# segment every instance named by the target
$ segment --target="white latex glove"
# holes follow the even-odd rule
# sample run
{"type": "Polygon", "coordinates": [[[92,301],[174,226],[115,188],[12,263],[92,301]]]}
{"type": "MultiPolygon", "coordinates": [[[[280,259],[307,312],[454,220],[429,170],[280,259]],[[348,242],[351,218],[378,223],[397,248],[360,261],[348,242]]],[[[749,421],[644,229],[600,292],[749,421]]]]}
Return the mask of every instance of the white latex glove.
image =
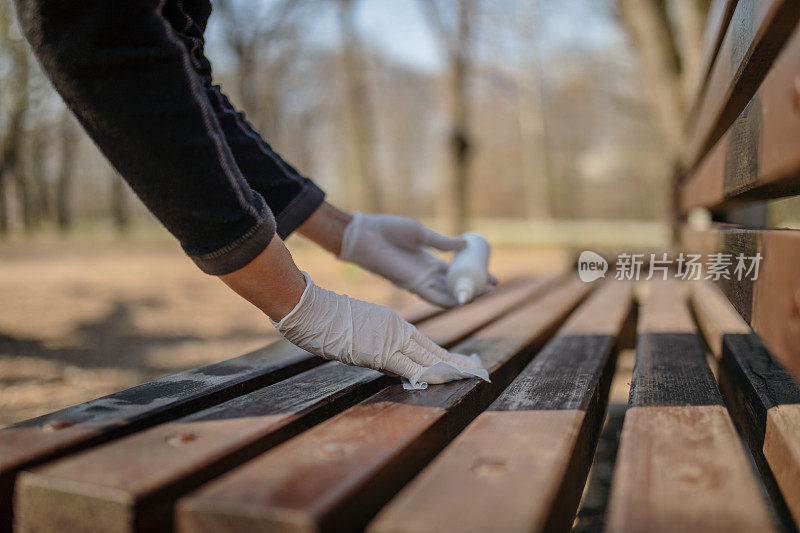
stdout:
{"type": "Polygon", "coordinates": [[[429,247],[442,251],[458,251],[467,243],[462,237],[448,237],[431,230],[414,219],[390,215],[370,215],[354,212],[353,218],[346,228],[343,237],[340,259],[354,263],[389,280],[399,287],[409,290],[431,303],[445,307],[453,307],[457,302],[447,289],[446,278],[448,263],[425,249],[429,247]]]}
{"type": "Polygon", "coordinates": [[[470,357],[448,352],[436,344],[403,319],[391,308],[359,300],[323,289],[315,285],[307,273],[303,272],[306,282],[306,287],[298,304],[278,323],[272,322],[278,331],[288,340],[302,349],[325,358],[337,360],[349,365],[366,367],[400,376],[408,380],[414,388],[424,388],[427,383],[435,384],[475,376],[488,380],[488,375],[477,357],[470,357]],[[443,364],[450,368],[450,372],[442,372],[443,364]],[[425,381],[420,379],[429,375],[432,379],[425,381]]]}

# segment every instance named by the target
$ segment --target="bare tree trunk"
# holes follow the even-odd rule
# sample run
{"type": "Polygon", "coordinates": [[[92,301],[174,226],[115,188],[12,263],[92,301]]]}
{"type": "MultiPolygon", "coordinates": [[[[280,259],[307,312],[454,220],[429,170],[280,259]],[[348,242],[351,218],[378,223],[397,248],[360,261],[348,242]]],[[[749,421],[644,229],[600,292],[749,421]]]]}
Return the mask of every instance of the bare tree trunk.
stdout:
{"type": "Polygon", "coordinates": [[[708,9],[708,0],[681,0],[674,3],[675,9],[675,20],[677,28],[676,34],[681,56],[681,64],[683,100],[687,101],[691,96],[697,82],[698,71],[701,58],[703,31],[708,9]]]}
{"type": "Polygon", "coordinates": [[[665,0],[617,0],[623,20],[637,47],[652,97],[652,103],[658,115],[667,146],[673,158],[679,157],[683,144],[682,125],[683,105],[681,84],[679,55],[670,27],[666,9],[665,0]]]}
{"type": "Polygon", "coordinates": [[[47,219],[51,212],[51,200],[50,189],[47,182],[44,155],[47,151],[46,148],[48,139],[46,133],[41,126],[31,133],[32,137],[30,147],[31,149],[28,155],[28,172],[30,179],[30,183],[35,204],[33,205],[36,227],[39,228],[42,222],[47,219]]]}
{"type": "Polygon", "coordinates": [[[355,24],[356,2],[352,0],[339,0],[339,22],[343,40],[343,61],[347,95],[348,112],[350,127],[350,147],[352,155],[352,180],[358,188],[359,207],[370,212],[381,212],[382,204],[380,182],[374,155],[375,127],[364,59],[355,24]]]}
{"type": "Polygon", "coordinates": [[[518,21],[522,30],[523,68],[518,69],[516,79],[517,104],[518,110],[517,114],[520,139],[520,167],[521,181],[525,189],[526,205],[529,218],[552,218],[551,165],[548,132],[545,108],[544,80],[542,74],[542,62],[537,39],[540,5],[539,0],[518,4],[518,21]]]}
{"type": "Polygon", "coordinates": [[[75,160],[74,156],[77,146],[78,136],[71,115],[65,109],[61,122],[61,156],[60,167],[56,183],[56,207],[57,223],[60,231],[65,232],[69,230],[72,224],[72,212],[71,197],[75,160]]]}
{"type": "Polygon", "coordinates": [[[27,49],[21,38],[11,36],[12,14],[9,2],[0,7],[0,44],[5,50],[4,54],[11,63],[9,81],[5,90],[9,90],[6,131],[2,138],[2,164],[0,164],[0,189],[3,189],[0,220],[0,231],[7,232],[9,224],[7,208],[7,189],[9,176],[13,177],[20,195],[26,230],[29,226],[30,203],[21,162],[20,152],[24,129],[24,121],[29,105],[29,62],[27,49]]]}
{"type": "Polygon", "coordinates": [[[121,234],[126,234],[130,226],[130,215],[129,208],[126,196],[125,183],[120,175],[115,170],[112,174],[111,205],[112,217],[116,230],[121,234]]]}
{"type": "MultiPolygon", "coordinates": [[[[449,81],[450,119],[449,148],[451,163],[451,172],[445,182],[440,201],[447,231],[453,233],[460,233],[465,230],[468,206],[468,194],[470,186],[470,166],[473,147],[470,126],[470,121],[472,108],[468,92],[468,83],[473,64],[471,54],[473,35],[473,22],[477,9],[477,0],[460,0],[455,4],[456,14],[455,28],[449,29],[441,12],[442,3],[432,0],[422,0],[432,25],[436,30],[448,55],[450,75],[449,81]]],[[[454,3],[444,2],[448,6],[454,3]]]]}
{"type": "Polygon", "coordinates": [[[452,91],[453,121],[451,135],[451,154],[453,161],[453,173],[447,194],[454,201],[445,204],[449,209],[449,231],[453,233],[463,233],[466,228],[467,208],[470,172],[470,160],[472,153],[472,141],[469,124],[470,124],[471,108],[468,95],[467,81],[472,67],[470,53],[472,36],[471,32],[472,2],[466,1],[458,2],[458,25],[456,45],[452,59],[452,91]]]}

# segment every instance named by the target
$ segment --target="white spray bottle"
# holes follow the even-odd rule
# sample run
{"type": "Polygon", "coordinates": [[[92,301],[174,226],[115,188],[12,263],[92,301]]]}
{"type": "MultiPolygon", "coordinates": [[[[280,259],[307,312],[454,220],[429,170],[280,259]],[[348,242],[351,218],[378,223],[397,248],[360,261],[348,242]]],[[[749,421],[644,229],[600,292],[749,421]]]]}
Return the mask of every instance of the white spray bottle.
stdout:
{"type": "Polygon", "coordinates": [[[475,233],[467,233],[462,236],[467,242],[466,246],[455,254],[449,266],[446,278],[448,289],[455,298],[459,305],[464,305],[486,290],[489,278],[488,267],[490,252],[490,246],[484,237],[475,233]]]}

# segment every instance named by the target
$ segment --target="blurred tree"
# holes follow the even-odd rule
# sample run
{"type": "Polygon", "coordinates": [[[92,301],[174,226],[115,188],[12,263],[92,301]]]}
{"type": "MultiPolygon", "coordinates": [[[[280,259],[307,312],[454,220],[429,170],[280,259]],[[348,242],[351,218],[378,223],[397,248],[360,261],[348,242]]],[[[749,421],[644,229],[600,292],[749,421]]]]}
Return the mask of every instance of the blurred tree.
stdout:
{"type": "Polygon", "coordinates": [[[56,190],[55,195],[57,224],[60,231],[65,232],[70,229],[73,221],[72,200],[71,196],[73,191],[74,170],[79,139],[77,125],[71,113],[64,107],[60,122],[60,152],[59,169],[56,181],[56,190]]]}
{"type": "Polygon", "coordinates": [[[47,180],[45,163],[48,145],[51,141],[48,131],[48,125],[39,123],[29,131],[29,145],[26,150],[27,160],[26,173],[29,177],[31,192],[33,201],[31,207],[34,227],[38,229],[43,221],[49,217],[52,211],[51,204],[51,191],[47,180]]]}
{"type": "Polygon", "coordinates": [[[353,0],[336,0],[339,8],[339,26],[342,42],[342,57],[350,131],[350,151],[352,164],[348,165],[349,182],[355,185],[349,192],[357,201],[359,208],[370,212],[382,212],[382,204],[380,180],[375,159],[375,128],[372,103],[370,95],[365,57],[356,26],[356,17],[358,2],[353,0]]]}
{"type": "Polygon", "coordinates": [[[617,0],[623,23],[631,36],[641,59],[643,70],[651,91],[651,101],[657,112],[665,140],[672,158],[677,161],[683,145],[682,125],[688,85],[693,82],[694,71],[698,68],[703,26],[708,10],[709,0],[622,0],[617,0]],[[675,16],[670,16],[671,7],[675,16]]]}
{"type": "Polygon", "coordinates": [[[0,57],[3,57],[8,70],[0,94],[5,99],[3,103],[6,111],[5,125],[0,142],[1,157],[0,162],[0,233],[5,234],[9,228],[8,199],[6,194],[9,184],[9,178],[13,178],[15,187],[22,210],[26,229],[30,229],[33,221],[31,209],[33,204],[33,199],[26,180],[22,163],[23,159],[21,153],[26,115],[29,107],[29,57],[27,48],[16,26],[10,2],[1,2],[0,7],[0,57]]]}
{"type": "Polygon", "coordinates": [[[683,101],[680,76],[681,72],[680,52],[677,47],[667,12],[666,0],[617,0],[624,24],[632,38],[641,59],[643,71],[649,85],[651,96],[651,103],[655,107],[669,152],[677,160],[681,151],[683,140],[682,129],[683,101]]]}
{"type": "Polygon", "coordinates": [[[470,123],[472,108],[468,90],[474,63],[472,55],[477,7],[477,0],[421,0],[428,20],[439,40],[447,58],[449,75],[449,130],[450,156],[452,168],[441,193],[440,202],[446,225],[446,231],[453,233],[461,233],[466,229],[467,206],[470,172],[470,162],[473,150],[470,123]]]}
{"type": "Polygon", "coordinates": [[[529,218],[550,218],[553,213],[552,208],[553,198],[552,173],[547,120],[545,108],[545,88],[539,38],[540,0],[529,0],[517,3],[517,11],[514,16],[519,33],[520,66],[517,70],[516,87],[520,141],[520,172],[525,191],[529,218]]]}
{"type": "Polygon", "coordinates": [[[674,12],[673,20],[676,27],[677,40],[682,60],[682,88],[684,101],[688,101],[697,82],[698,72],[700,65],[702,49],[702,43],[704,27],[710,6],[710,0],[682,0],[673,2],[674,12]]]}
{"type": "Polygon", "coordinates": [[[297,29],[304,8],[309,4],[309,0],[276,0],[271,2],[232,0],[218,0],[215,4],[215,14],[224,27],[222,34],[225,45],[236,61],[237,67],[233,72],[233,80],[236,90],[236,99],[261,134],[271,143],[278,136],[281,106],[282,83],[297,59],[300,47],[300,42],[297,29]]]}

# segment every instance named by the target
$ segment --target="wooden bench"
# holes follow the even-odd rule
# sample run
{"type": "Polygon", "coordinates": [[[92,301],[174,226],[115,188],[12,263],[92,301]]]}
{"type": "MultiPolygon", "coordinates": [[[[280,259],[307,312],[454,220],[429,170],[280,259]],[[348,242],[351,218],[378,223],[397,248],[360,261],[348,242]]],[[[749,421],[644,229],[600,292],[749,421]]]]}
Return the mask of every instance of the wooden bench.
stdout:
{"type": "Polygon", "coordinates": [[[583,284],[573,273],[517,280],[465,307],[444,311],[427,307],[408,318],[440,344],[463,353],[479,353],[493,381],[464,380],[419,391],[405,391],[398,382],[376,372],[322,360],[281,341],[249,354],[164,378],[0,430],[0,531],[121,531],[485,531],[567,531],[573,526],[603,426],[612,378],[631,385],[606,511],[605,528],[610,531],[794,531],[800,523],[800,325],[800,234],[794,230],[758,229],[730,224],[736,204],[794,194],[800,189],[800,6],[793,0],[714,0],[706,34],[706,46],[694,102],[686,119],[687,147],[682,174],[675,188],[677,229],[682,251],[761,254],[760,275],[753,283],[656,281],[633,283],[610,280],[583,284]],[[719,222],[709,228],[689,227],[686,216],[696,208],[710,208],[719,222]],[[633,374],[615,376],[618,351],[632,346],[637,350],[633,374]]]}
{"type": "MultiPolygon", "coordinates": [[[[329,362],[273,377],[256,389],[242,388],[223,397],[204,381],[187,388],[184,377],[161,379],[165,399],[143,407],[123,392],[0,431],[0,450],[15,461],[1,463],[14,493],[3,502],[14,507],[16,524],[22,531],[201,531],[348,530],[393,531],[446,530],[568,530],[575,517],[603,421],[618,348],[636,319],[632,285],[624,282],[583,283],[570,275],[517,282],[467,306],[419,320],[419,327],[447,347],[481,354],[493,381],[466,380],[412,392],[376,372],[329,362]],[[77,418],[97,404],[116,407],[121,429],[111,433],[110,416],[77,418]],[[90,432],[93,427],[102,438],[52,438],[62,431],[90,432]],[[136,427],[128,422],[127,409],[136,414],[136,427]],[[54,424],[70,415],[74,425],[54,424]],[[190,404],[190,395],[209,397],[190,404]]],[[[719,369],[724,397],[737,396],[728,406],[764,465],[774,471],[773,487],[788,505],[798,488],[798,388],[716,288],[704,285],[693,292],[651,281],[638,318],[637,360],[629,408],[623,428],[607,521],[610,530],[671,529],[676,523],[687,529],[771,530],[775,527],[769,502],[765,499],[707,363],[687,299],[688,294],[708,344],[724,363],[719,369]],[[747,366],[755,347],[763,367],[747,366]]],[[[294,348],[279,342],[258,353],[283,362],[294,348]]]]}
{"type": "Polygon", "coordinates": [[[800,230],[769,228],[768,207],[771,199],[800,195],[800,3],[788,0],[715,0],[712,19],[707,30],[709,45],[707,67],[686,122],[687,148],[675,195],[675,211],[681,251],[705,255],[724,254],[735,263],[738,256],[761,257],[757,279],[719,279],[715,287],[707,283],[694,283],[691,292],[692,308],[708,346],[718,361],[718,381],[724,399],[748,445],[783,526],[794,531],[800,522],[800,399],[797,383],[800,365],[800,230]],[[710,210],[713,222],[710,227],[692,222],[694,210],[710,210]]]}

